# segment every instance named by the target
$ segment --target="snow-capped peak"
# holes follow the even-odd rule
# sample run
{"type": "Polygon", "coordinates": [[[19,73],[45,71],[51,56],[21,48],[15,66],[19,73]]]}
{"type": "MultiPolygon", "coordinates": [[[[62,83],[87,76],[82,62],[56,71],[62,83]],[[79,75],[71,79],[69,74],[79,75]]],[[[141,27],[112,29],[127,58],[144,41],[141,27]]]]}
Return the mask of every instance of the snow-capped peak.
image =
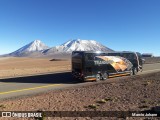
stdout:
{"type": "Polygon", "coordinates": [[[80,51],[114,51],[106,47],[94,40],[86,40],[76,39],[72,39],[74,40],[70,40],[63,44],[59,46],[54,47],[47,51],[50,52],[54,51],[59,52],[65,52],[80,51]]]}
{"type": "Polygon", "coordinates": [[[43,50],[48,49],[48,46],[47,46],[39,40],[36,40],[32,42],[24,47],[24,49],[25,49],[30,52],[36,51],[40,51],[43,50]]]}
{"type": "Polygon", "coordinates": [[[31,52],[40,51],[48,49],[50,47],[47,46],[39,40],[34,40],[34,41],[26,45],[12,53],[10,54],[17,54],[15,55],[19,54],[31,52]]]}
{"type": "Polygon", "coordinates": [[[94,40],[88,40],[74,39],[75,40],[71,40],[61,45],[64,46],[63,50],[65,51],[69,51],[67,52],[72,51],[76,51],[74,50],[79,51],[98,51],[96,50],[101,51],[103,51],[112,50],[106,47],[94,40]]]}
{"type": "Polygon", "coordinates": [[[112,49],[108,48],[105,46],[94,40],[86,40],[76,39],[72,39],[74,40],[70,40],[59,46],[54,47],[50,48],[43,43],[39,40],[36,40],[26,45],[19,49],[14,52],[13,52],[8,55],[15,56],[27,56],[34,55],[32,56],[41,55],[50,55],[62,53],[66,54],[65,53],[69,54],[73,51],[102,51],[109,52],[113,51],[112,49]]]}

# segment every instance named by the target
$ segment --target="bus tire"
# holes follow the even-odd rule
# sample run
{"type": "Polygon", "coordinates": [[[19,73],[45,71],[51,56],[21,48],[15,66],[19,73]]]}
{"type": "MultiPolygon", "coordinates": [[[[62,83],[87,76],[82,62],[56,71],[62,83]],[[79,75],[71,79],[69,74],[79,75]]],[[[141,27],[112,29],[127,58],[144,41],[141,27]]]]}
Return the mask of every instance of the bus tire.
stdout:
{"type": "Polygon", "coordinates": [[[130,71],[130,76],[133,76],[134,74],[134,70],[132,68],[130,71]]]}
{"type": "Polygon", "coordinates": [[[138,73],[137,68],[133,68],[133,75],[136,75],[138,73]]]}
{"type": "Polygon", "coordinates": [[[101,80],[101,75],[99,74],[96,75],[96,80],[97,82],[101,80]]]}
{"type": "Polygon", "coordinates": [[[107,80],[108,78],[108,74],[105,72],[103,75],[103,80],[107,80]]]}

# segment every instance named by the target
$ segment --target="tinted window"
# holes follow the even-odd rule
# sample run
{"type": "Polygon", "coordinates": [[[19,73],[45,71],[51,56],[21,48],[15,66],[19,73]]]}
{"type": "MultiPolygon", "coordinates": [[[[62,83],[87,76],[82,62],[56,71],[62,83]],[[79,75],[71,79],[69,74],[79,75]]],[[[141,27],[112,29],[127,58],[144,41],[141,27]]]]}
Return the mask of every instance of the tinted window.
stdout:
{"type": "Polygon", "coordinates": [[[85,60],[95,60],[96,58],[96,56],[105,56],[107,54],[105,53],[86,53],[85,56],[85,60]]]}
{"type": "Polygon", "coordinates": [[[76,52],[74,53],[72,53],[72,57],[75,58],[82,58],[82,53],[76,52]]]}
{"type": "Polygon", "coordinates": [[[89,53],[85,55],[85,60],[94,60],[94,55],[95,54],[89,53]]]}
{"type": "Polygon", "coordinates": [[[143,56],[139,53],[137,53],[138,57],[141,58],[143,56]]]}
{"type": "Polygon", "coordinates": [[[123,57],[129,59],[135,59],[136,57],[134,53],[122,53],[121,57],[123,57]]]}
{"type": "Polygon", "coordinates": [[[109,56],[120,56],[120,53],[108,53],[109,56]]]}

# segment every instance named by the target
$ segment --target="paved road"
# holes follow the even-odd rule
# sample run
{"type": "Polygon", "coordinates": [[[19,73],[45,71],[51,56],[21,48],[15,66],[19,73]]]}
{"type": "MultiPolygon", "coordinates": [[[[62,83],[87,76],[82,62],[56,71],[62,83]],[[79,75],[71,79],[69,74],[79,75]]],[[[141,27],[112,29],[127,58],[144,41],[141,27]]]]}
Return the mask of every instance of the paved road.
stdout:
{"type": "MultiPolygon", "coordinates": [[[[24,77],[12,78],[4,79],[0,79],[0,99],[6,99],[12,97],[16,97],[30,95],[32,94],[44,92],[49,90],[66,88],[69,87],[77,85],[81,85],[88,84],[87,82],[85,83],[79,83],[73,80],[70,72],[66,72],[62,73],[51,73],[43,75],[30,76],[24,77]]],[[[157,71],[160,71],[160,63],[155,63],[157,64],[145,64],[144,67],[144,71],[141,73],[139,74],[144,74],[157,71]]]]}

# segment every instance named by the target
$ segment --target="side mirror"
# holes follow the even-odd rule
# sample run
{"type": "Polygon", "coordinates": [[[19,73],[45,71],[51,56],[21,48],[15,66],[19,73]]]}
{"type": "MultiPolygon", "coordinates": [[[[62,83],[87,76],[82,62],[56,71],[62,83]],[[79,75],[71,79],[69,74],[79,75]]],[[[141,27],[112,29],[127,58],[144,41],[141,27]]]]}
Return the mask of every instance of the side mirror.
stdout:
{"type": "Polygon", "coordinates": [[[145,59],[142,59],[142,63],[144,64],[145,63],[145,59]]]}

